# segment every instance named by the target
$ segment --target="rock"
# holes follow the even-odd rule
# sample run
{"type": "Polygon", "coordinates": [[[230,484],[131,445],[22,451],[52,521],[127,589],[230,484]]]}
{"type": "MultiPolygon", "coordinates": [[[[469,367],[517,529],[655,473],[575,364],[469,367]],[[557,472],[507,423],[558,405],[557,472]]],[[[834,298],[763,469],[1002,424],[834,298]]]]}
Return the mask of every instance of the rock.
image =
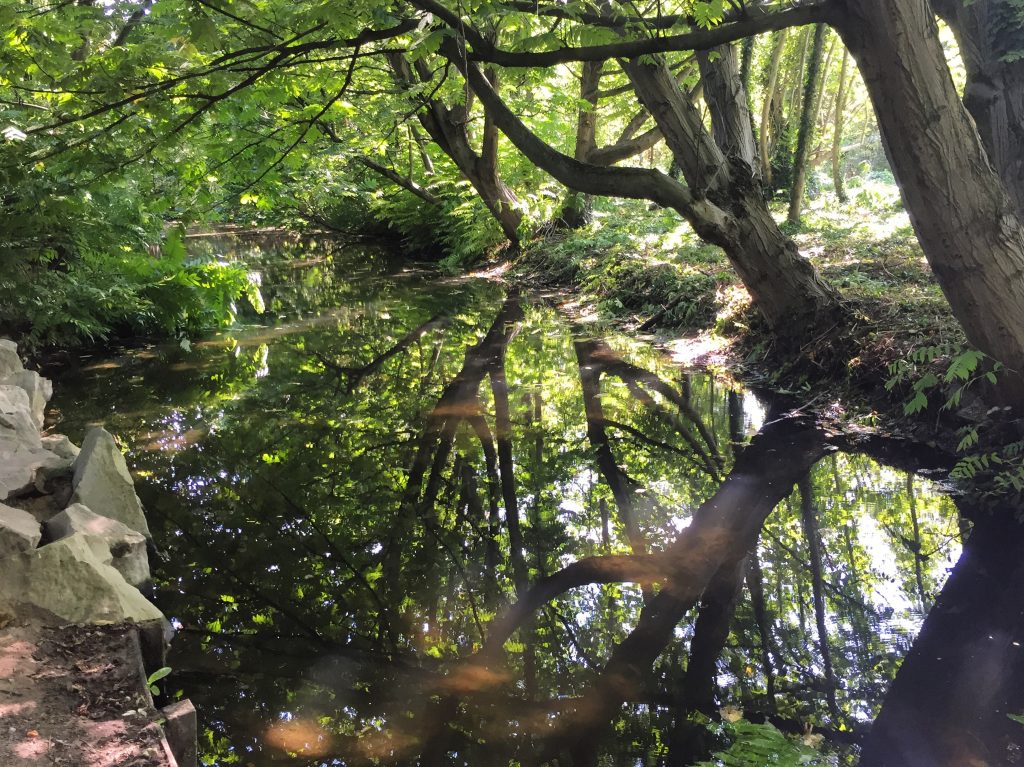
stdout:
{"type": "Polygon", "coordinates": [[[111,623],[128,622],[162,626],[165,620],[160,611],[122,577],[118,571],[109,565],[110,552],[102,540],[81,534],[75,534],[26,553],[16,554],[0,560],[0,609],[18,615],[35,614],[45,618],[74,623],[111,623]]]}
{"type": "Polygon", "coordinates": [[[74,463],[73,494],[71,502],[83,504],[95,513],[119,521],[150,539],[151,534],[124,458],[110,434],[100,427],[95,427],[86,434],[80,453],[74,463]]]}
{"type": "Polygon", "coordinates": [[[21,370],[8,374],[0,379],[0,385],[16,386],[24,390],[28,396],[30,407],[30,411],[38,428],[42,428],[44,420],[46,404],[52,396],[53,390],[52,382],[48,379],[44,378],[34,371],[26,370],[21,370]]]}
{"type": "Polygon", "coordinates": [[[30,401],[27,392],[19,386],[7,385],[0,385],[0,452],[6,449],[12,452],[19,447],[41,448],[39,429],[33,418],[30,401]]]}
{"type": "Polygon", "coordinates": [[[41,539],[41,528],[36,519],[26,511],[0,504],[0,559],[12,554],[20,553],[34,550],[41,539]]]}
{"type": "Polygon", "coordinates": [[[138,586],[150,579],[150,575],[145,536],[112,519],[96,514],[82,504],[73,504],[45,523],[50,540],[56,541],[78,534],[101,540],[107,547],[112,558],[110,563],[130,585],[138,586]]]}
{"type": "Polygon", "coordinates": [[[44,493],[46,481],[62,474],[70,474],[74,459],[62,458],[42,448],[33,448],[17,447],[12,451],[5,449],[0,439],[0,501],[35,489],[44,493]]]}
{"type": "Polygon", "coordinates": [[[62,458],[76,459],[80,452],[80,448],[74,445],[66,435],[48,435],[41,438],[41,446],[62,458]]]}
{"type": "Polygon", "coordinates": [[[12,342],[6,339],[0,339],[0,378],[12,373],[23,370],[23,365],[17,351],[16,345],[12,342]]]}

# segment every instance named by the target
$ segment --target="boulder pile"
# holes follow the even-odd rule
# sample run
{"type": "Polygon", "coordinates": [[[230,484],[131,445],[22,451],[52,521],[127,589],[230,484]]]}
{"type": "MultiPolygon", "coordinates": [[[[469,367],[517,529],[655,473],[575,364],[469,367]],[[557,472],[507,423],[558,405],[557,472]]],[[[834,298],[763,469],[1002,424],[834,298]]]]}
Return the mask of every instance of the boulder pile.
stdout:
{"type": "Polygon", "coordinates": [[[147,547],[151,542],[150,530],[124,458],[112,435],[99,426],[88,430],[80,450],[64,435],[43,435],[44,409],[53,392],[51,381],[24,367],[13,342],[0,338],[0,627],[11,621],[30,621],[41,626],[127,624],[137,628],[147,672],[161,667],[171,629],[164,615],[138,588],[151,581],[147,547]]]}

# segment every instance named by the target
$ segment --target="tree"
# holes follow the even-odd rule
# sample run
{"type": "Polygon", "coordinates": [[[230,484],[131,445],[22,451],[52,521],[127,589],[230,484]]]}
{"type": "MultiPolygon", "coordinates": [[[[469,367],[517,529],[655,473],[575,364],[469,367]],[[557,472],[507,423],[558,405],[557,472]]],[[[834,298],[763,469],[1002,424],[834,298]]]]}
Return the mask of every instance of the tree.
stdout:
{"type": "Polygon", "coordinates": [[[937,24],[925,0],[844,0],[837,2],[832,20],[858,64],[874,105],[887,154],[921,245],[940,285],[971,343],[1010,368],[1001,385],[1002,396],[1011,403],[1024,404],[1024,326],[1019,311],[1024,302],[1024,225],[991,162],[974,123],[957,96],[938,38],[937,24]]]}
{"type": "Polygon", "coordinates": [[[806,72],[796,148],[793,164],[793,179],[790,194],[790,201],[787,219],[790,224],[799,224],[803,200],[809,152],[817,119],[817,113],[819,104],[817,96],[824,52],[824,43],[826,27],[823,23],[815,26],[811,50],[806,72]]]}

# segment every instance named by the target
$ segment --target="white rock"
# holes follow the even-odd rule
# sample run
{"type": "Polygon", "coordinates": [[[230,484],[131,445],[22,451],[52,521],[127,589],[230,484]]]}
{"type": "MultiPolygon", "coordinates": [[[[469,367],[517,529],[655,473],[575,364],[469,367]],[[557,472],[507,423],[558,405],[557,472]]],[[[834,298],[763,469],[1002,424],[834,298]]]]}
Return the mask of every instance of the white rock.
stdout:
{"type": "Polygon", "coordinates": [[[0,504],[0,559],[12,554],[30,551],[36,548],[41,538],[41,528],[35,517],[23,510],[0,504]]]}
{"type": "Polygon", "coordinates": [[[57,455],[62,458],[68,458],[72,459],[77,458],[81,449],[74,445],[66,435],[56,435],[48,435],[41,438],[42,447],[57,455]]]}
{"type": "Polygon", "coordinates": [[[0,439],[0,501],[36,488],[42,493],[47,479],[64,474],[70,474],[74,459],[62,458],[49,451],[39,448],[31,448],[15,445],[13,450],[8,450],[4,442],[0,439]]]}
{"type": "Polygon", "coordinates": [[[101,539],[76,534],[26,553],[12,555],[0,561],[0,608],[17,615],[35,613],[62,621],[78,623],[132,622],[146,624],[166,621],[160,611],[135,588],[126,582],[119,572],[104,561],[111,555],[101,539]]]}
{"type": "Polygon", "coordinates": [[[95,427],[86,434],[80,453],[74,463],[74,470],[72,503],[82,503],[95,513],[119,521],[150,539],[151,534],[124,458],[110,434],[100,427],[95,427]]]}
{"type": "Polygon", "coordinates": [[[38,428],[41,428],[43,424],[46,404],[52,396],[53,390],[52,382],[48,379],[44,378],[34,371],[26,370],[21,370],[8,374],[0,379],[0,385],[16,386],[25,391],[28,396],[30,411],[38,428]]]}
{"type": "Polygon", "coordinates": [[[54,541],[80,534],[101,540],[107,548],[112,558],[110,563],[131,585],[138,586],[151,579],[144,535],[129,528],[120,522],[94,513],[82,504],[73,504],[48,521],[46,527],[49,538],[54,541]]]}
{"type": "Polygon", "coordinates": [[[16,345],[12,342],[6,339],[0,339],[0,377],[3,377],[11,373],[23,370],[23,365],[17,351],[16,345]]]}

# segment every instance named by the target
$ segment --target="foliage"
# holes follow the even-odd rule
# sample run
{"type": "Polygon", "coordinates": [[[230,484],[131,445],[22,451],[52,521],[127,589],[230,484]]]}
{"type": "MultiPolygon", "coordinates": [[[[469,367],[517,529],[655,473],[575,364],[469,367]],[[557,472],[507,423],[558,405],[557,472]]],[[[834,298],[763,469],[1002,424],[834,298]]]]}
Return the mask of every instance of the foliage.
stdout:
{"type": "Polygon", "coordinates": [[[916,349],[908,359],[894,361],[889,368],[890,377],[886,383],[886,389],[890,391],[900,385],[909,384],[912,395],[903,407],[905,415],[914,415],[927,409],[929,404],[929,394],[938,391],[944,392],[946,397],[942,410],[953,410],[959,406],[965,393],[976,383],[983,380],[994,386],[997,382],[997,376],[1003,365],[974,349],[946,344],[937,346],[927,346],[916,349]]]}
{"type": "Polygon", "coordinates": [[[714,754],[710,760],[696,763],[695,767],[761,767],[768,764],[784,767],[825,767],[833,762],[830,757],[796,739],[788,737],[769,723],[758,724],[739,719],[735,721],[725,721],[719,724],[713,723],[708,725],[711,730],[729,742],[729,747],[714,754]]]}
{"type": "Polygon", "coordinates": [[[166,677],[172,672],[172,668],[165,666],[158,669],[148,676],[146,682],[149,690],[154,696],[160,693],[159,687],[156,683],[166,677]]]}

